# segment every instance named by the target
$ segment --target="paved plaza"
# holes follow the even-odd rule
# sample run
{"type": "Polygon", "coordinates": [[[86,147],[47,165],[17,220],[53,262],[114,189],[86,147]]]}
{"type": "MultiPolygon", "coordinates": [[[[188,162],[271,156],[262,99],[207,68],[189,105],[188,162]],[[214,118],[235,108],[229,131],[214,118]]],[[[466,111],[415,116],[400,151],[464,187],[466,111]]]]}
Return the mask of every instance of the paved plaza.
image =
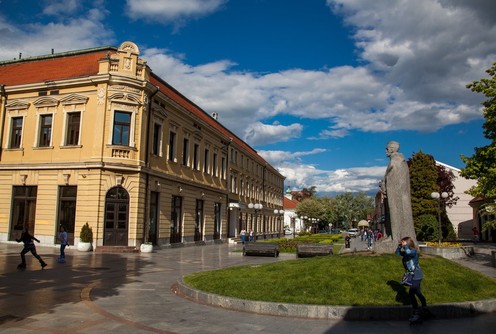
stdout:
{"type": "MultiPolygon", "coordinates": [[[[239,252],[233,252],[243,246],[226,244],[165,249],[145,254],[81,253],[71,246],[67,251],[67,263],[57,264],[58,248],[50,247],[38,247],[38,252],[49,265],[43,270],[31,254],[27,255],[27,270],[21,273],[15,268],[20,261],[21,244],[0,244],[0,333],[226,333],[451,333],[493,333],[496,326],[496,314],[492,313],[479,316],[454,319],[434,319],[413,327],[409,327],[407,320],[389,321],[366,321],[318,320],[272,316],[234,311],[196,303],[176,295],[173,288],[178,279],[190,273],[238,265],[255,265],[287,260],[284,255],[278,258],[264,257],[242,257],[239,252]]],[[[490,247],[481,245],[475,258],[458,262],[496,278],[496,269],[488,266],[490,247]]],[[[361,247],[359,239],[352,241],[352,249],[361,247]]]]}

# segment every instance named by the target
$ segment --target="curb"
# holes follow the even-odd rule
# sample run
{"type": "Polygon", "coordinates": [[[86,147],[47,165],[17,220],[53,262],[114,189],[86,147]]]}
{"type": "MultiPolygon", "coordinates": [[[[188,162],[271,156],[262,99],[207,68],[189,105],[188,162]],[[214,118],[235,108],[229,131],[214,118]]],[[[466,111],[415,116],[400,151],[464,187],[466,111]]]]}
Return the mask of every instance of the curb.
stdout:
{"type": "MultiPolygon", "coordinates": [[[[177,283],[174,288],[177,295],[187,297],[197,303],[215,306],[238,311],[268,315],[315,319],[364,321],[375,320],[406,320],[411,314],[411,306],[343,306],[299,304],[268,302],[246,300],[209,293],[194,289],[186,285],[182,278],[177,280],[177,283]]],[[[429,310],[433,313],[436,318],[456,318],[473,316],[478,314],[496,312],[496,299],[471,301],[457,303],[428,305],[429,310]]]]}

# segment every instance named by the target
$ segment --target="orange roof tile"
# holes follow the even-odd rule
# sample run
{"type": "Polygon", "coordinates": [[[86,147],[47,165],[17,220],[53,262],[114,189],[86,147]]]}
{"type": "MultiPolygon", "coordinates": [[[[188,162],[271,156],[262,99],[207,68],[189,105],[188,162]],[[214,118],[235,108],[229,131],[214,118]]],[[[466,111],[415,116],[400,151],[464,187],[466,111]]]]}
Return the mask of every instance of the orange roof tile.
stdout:
{"type": "Polygon", "coordinates": [[[51,56],[38,57],[0,63],[0,85],[17,85],[78,77],[93,75],[98,74],[99,65],[98,60],[106,56],[108,52],[115,52],[116,49],[108,47],[104,49],[93,49],[84,53],[84,51],[53,55],[51,56]]]}

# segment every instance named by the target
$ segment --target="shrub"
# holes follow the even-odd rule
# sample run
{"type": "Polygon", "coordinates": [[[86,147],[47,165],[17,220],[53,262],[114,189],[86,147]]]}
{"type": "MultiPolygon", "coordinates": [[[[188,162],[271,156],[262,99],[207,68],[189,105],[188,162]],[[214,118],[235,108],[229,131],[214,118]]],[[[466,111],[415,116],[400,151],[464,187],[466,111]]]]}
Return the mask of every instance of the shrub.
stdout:
{"type": "Polygon", "coordinates": [[[83,242],[90,242],[90,244],[93,240],[93,234],[92,229],[86,221],[85,225],[82,226],[80,234],[80,240],[83,242]]]}
{"type": "Polygon", "coordinates": [[[434,241],[438,240],[439,231],[439,227],[437,219],[434,215],[427,214],[425,215],[418,216],[415,226],[416,235],[418,240],[425,241],[434,241]]]}

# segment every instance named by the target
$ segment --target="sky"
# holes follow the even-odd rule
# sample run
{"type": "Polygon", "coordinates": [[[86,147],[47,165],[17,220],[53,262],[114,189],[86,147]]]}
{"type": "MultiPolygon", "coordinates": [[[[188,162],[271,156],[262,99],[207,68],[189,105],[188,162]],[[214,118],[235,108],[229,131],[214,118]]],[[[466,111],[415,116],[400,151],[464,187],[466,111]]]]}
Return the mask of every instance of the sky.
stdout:
{"type": "Polygon", "coordinates": [[[0,61],[47,54],[111,45],[118,47],[124,40],[138,44],[140,55],[154,72],[209,114],[218,113],[220,122],[249,144],[286,177],[285,186],[297,189],[315,186],[318,194],[331,195],[346,192],[376,192],[389,160],[385,154],[386,142],[393,140],[400,143],[400,151],[407,159],[420,150],[443,163],[458,168],[465,167],[460,155],[471,156],[475,148],[489,144],[482,134],[483,117],[481,103],[486,98],[465,88],[467,84],[488,76],[485,71],[496,61],[496,1],[488,0],[123,0],[0,0],[0,61]]]}

